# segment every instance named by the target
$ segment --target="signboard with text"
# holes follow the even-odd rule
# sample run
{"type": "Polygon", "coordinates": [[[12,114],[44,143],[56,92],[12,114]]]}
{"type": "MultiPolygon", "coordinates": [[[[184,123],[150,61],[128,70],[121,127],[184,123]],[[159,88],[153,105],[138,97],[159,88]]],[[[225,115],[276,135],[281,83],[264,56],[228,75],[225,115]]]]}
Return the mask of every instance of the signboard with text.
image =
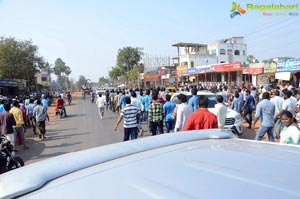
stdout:
{"type": "Polygon", "coordinates": [[[300,71],[300,60],[292,59],[288,59],[286,60],[281,60],[277,62],[277,65],[276,72],[295,72],[300,71]]]}
{"type": "Polygon", "coordinates": [[[177,74],[178,75],[186,75],[187,73],[187,66],[179,66],[176,68],[177,74]]]}
{"type": "Polygon", "coordinates": [[[159,81],[160,79],[160,75],[158,74],[144,74],[144,80],[145,82],[150,81],[159,81]]]}
{"type": "Polygon", "coordinates": [[[211,65],[211,69],[216,72],[224,72],[237,71],[242,70],[242,67],[240,62],[234,62],[236,63],[224,64],[215,64],[211,65]]]}

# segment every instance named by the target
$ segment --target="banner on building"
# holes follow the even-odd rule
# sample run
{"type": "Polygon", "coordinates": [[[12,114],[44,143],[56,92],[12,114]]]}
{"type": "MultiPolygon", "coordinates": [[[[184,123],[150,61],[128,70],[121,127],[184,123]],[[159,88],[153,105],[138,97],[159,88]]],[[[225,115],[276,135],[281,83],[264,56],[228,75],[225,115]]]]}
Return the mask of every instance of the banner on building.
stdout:
{"type": "Polygon", "coordinates": [[[277,65],[276,72],[295,72],[300,71],[300,60],[292,59],[288,59],[286,60],[281,60],[277,62],[277,65]]]}
{"type": "Polygon", "coordinates": [[[158,74],[144,74],[144,80],[145,82],[150,81],[159,81],[160,79],[160,75],[158,74]]]}
{"type": "Polygon", "coordinates": [[[160,68],[162,69],[159,70],[159,74],[162,75],[166,75],[167,73],[167,69],[160,68]]]}
{"type": "Polygon", "coordinates": [[[216,72],[224,72],[237,71],[242,70],[242,67],[240,62],[234,62],[236,63],[224,64],[215,64],[211,65],[211,69],[216,72]]]}
{"type": "Polygon", "coordinates": [[[202,73],[211,71],[211,65],[201,65],[203,66],[198,66],[196,67],[197,71],[197,73],[202,73]]]}
{"type": "Polygon", "coordinates": [[[255,75],[259,74],[263,74],[264,72],[264,68],[260,67],[254,67],[256,68],[252,67],[254,68],[248,67],[243,69],[243,74],[253,74],[255,75]]]}
{"type": "Polygon", "coordinates": [[[197,69],[195,68],[188,68],[187,71],[188,74],[191,75],[197,74],[197,69]]]}
{"type": "Polygon", "coordinates": [[[179,75],[186,75],[187,73],[187,66],[177,66],[176,71],[178,76],[179,75]]]}
{"type": "Polygon", "coordinates": [[[269,63],[269,73],[275,73],[277,69],[277,67],[276,63],[272,62],[273,63],[269,63]]]}
{"type": "Polygon", "coordinates": [[[3,87],[17,87],[17,82],[15,80],[9,79],[0,79],[0,86],[3,87]]]}

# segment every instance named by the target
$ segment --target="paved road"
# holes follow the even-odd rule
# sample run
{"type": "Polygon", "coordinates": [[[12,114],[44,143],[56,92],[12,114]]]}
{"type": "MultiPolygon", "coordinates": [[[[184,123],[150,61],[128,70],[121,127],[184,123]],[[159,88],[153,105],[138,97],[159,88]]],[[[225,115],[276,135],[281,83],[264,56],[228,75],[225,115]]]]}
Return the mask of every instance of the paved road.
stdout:
{"type": "MultiPolygon", "coordinates": [[[[26,164],[28,164],[67,153],[99,146],[105,145],[122,141],[123,136],[122,129],[122,124],[119,125],[118,133],[114,132],[114,126],[118,116],[117,114],[110,111],[106,112],[103,120],[100,120],[95,103],[92,103],[88,100],[84,101],[79,98],[75,98],[72,105],[66,107],[67,109],[68,117],[60,119],[54,115],[54,107],[52,107],[48,110],[50,117],[50,122],[47,122],[47,133],[48,139],[44,140],[41,140],[34,135],[31,130],[27,130],[27,139],[29,148],[31,149],[25,150],[20,149],[19,154],[24,160],[26,164]]],[[[245,128],[244,129],[244,133],[241,138],[254,140],[255,135],[255,131],[245,128]]],[[[149,136],[149,133],[145,133],[145,136],[149,136]]]]}
{"type": "Polygon", "coordinates": [[[50,116],[50,122],[47,122],[47,127],[46,125],[48,139],[44,140],[39,140],[29,129],[27,137],[28,145],[31,149],[25,150],[20,149],[19,154],[24,160],[26,164],[28,164],[66,153],[90,148],[104,145],[119,142],[121,142],[123,137],[121,130],[123,126],[119,125],[118,133],[114,132],[113,128],[118,116],[110,111],[106,112],[103,120],[100,119],[95,103],[92,103],[88,100],[84,101],[78,98],[73,101],[72,106],[67,106],[68,117],[60,119],[54,115],[52,107],[48,112],[50,116]]]}

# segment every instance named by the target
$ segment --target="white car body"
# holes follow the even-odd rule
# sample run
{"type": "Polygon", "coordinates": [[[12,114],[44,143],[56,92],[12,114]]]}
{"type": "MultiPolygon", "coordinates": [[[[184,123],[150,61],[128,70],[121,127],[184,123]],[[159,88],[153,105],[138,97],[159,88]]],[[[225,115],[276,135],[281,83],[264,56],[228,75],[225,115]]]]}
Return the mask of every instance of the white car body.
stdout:
{"type": "MultiPolygon", "coordinates": [[[[240,114],[228,107],[227,108],[227,114],[225,122],[225,129],[229,129],[232,130],[233,133],[239,136],[242,135],[243,131],[242,130],[242,119],[240,114]]],[[[214,97],[218,95],[208,91],[198,91],[197,93],[198,97],[200,95],[210,96],[214,97]]],[[[174,93],[171,98],[171,102],[172,101],[176,102],[176,97],[181,93],[174,93]]],[[[212,107],[207,109],[212,113],[216,115],[216,109],[212,107]]],[[[193,95],[189,92],[181,92],[190,98],[193,95]]]]}
{"type": "Polygon", "coordinates": [[[211,129],[209,130],[193,131],[164,134],[90,149],[66,154],[42,161],[0,175],[0,198],[5,199],[15,198],[28,199],[59,199],[70,198],[75,199],[87,198],[91,199],[106,198],[128,198],[132,199],[165,198],[178,198],[182,199],[199,198],[300,198],[299,179],[300,147],[273,143],[239,139],[229,131],[211,129]]]}

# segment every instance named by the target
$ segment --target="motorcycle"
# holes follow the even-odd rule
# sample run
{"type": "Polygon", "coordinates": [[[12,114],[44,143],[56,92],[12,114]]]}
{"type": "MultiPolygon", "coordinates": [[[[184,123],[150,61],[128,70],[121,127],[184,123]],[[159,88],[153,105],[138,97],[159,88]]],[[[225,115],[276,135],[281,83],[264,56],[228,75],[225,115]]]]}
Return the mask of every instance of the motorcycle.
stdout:
{"type": "Polygon", "coordinates": [[[60,116],[58,117],[63,118],[65,115],[64,111],[64,107],[63,106],[59,106],[58,110],[56,112],[56,116],[60,116]]]}
{"type": "Polygon", "coordinates": [[[1,147],[0,151],[0,155],[6,159],[6,165],[4,171],[5,172],[22,167],[25,165],[23,160],[22,159],[22,158],[17,155],[14,155],[16,151],[10,141],[4,135],[0,135],[0,143],[1,147]]]}

